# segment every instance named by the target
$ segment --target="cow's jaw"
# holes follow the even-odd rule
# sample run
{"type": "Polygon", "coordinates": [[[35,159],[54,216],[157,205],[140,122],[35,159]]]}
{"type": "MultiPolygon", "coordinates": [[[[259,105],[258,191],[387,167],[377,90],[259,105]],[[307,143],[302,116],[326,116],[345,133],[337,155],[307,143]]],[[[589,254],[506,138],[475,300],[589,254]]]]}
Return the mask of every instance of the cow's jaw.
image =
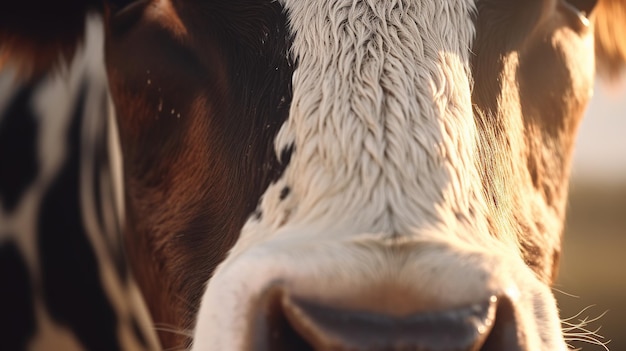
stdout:
{"type": "MultiPolygon", "coordinates": [[[[553,297],[522,260],[515,238],[509,233],[490,233],[477,158],[478,133],[472,110],[469,58],[474,32],[474,1],[364,1],[282,0],[289,15],[293,40],[292,54],[298,65],[293,78],[293,100],[289,118],[275,142],[278,156],[291,149],[292,157],[282,177],[268,188],[257,209],[242,230],[241,237],[209,283],[202,302],[194,337],[194,350],[245,350],[253,305],[266,290],[278,284],[295,295],[354,308],[365,308],[362,296],[369,294],[397,300],[393,289],[403,292],[406,313],[452,308],[476,303],[496,296],[514,300],[517,317],[528,350],[565,350],[553,297]]],[[[391,301],[381,312],[393,312],[399,303],[391,301]]]]}

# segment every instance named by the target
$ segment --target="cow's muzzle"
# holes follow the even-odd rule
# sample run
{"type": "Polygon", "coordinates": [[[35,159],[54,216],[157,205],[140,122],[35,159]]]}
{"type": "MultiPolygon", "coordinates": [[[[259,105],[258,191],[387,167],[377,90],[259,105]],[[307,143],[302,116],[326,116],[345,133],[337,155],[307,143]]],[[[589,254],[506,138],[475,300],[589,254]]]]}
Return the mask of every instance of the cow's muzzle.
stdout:
{"type": "Polygon", "coordinates": [[[232,255],[218,270],[209,283],[203,299],[194,335],[194,351],[341,350],[490,351],[565,351],[567,347],[563,338],[556,303],[549,287],[537,278],[525,263],[510,251],[496,247],[482,250],[478,247],[431,242],[406,242],[393,246],[376,241],[344,242],[280,241],[276,240],[232,255]]]}

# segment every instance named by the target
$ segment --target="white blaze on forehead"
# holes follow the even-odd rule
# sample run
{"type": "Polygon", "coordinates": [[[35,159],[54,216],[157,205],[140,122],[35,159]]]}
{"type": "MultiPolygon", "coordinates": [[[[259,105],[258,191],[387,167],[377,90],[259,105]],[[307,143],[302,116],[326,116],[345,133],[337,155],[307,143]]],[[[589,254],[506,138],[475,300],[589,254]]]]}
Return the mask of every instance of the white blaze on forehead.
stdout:
{"type": "MultiPolygon", "coordinates": [[[[417,228],[437,226],[454,233],[461,217],[471,217],[470,212],[481,213],[480,182],[475,163],[476,128],[471,108],[469,58],[474,29],[472,20],[473,0],[432,1],[321,1],[283,0],[283,4],[288,13],[293,37],[292,55],[298,63],[293,79],[293,99],[289,118],[276,139],[277,152],[293,144],[296,150],[282,179],[268,189],[261,203],[262,223],[249,223],[245,231],[260,240],[259,228],[271,233],[288,224],[307,225],[314,224],[326,229],[350,226],[348,234],[365,231],[404,235],[417,228]],[[286,185],[291,189],[288,199],[281,201],[279,194],[286,185]]],[[[472,219],[475,230],[485,233],[483,223],[472,219]]]]}

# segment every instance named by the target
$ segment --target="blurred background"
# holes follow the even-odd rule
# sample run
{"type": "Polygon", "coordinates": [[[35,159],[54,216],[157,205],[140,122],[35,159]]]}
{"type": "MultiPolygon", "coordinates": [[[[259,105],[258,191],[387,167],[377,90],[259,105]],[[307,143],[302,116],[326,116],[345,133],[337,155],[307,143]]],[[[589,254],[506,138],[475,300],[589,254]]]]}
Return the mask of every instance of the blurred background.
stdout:
{"type": "MultiPolygon", "coordinates": [[[[606,82],[599,82],[595,90],[595,94],[581,127],[576,148],[573,170],[560,276],[554,287],[554,293],[558,300],[562,319],[571,318],[568,322],[575,324],[585,323],[603,315],[599,320],[591,322],[585,328],[591,332],[601,328],[594,338],[603,343],[610,342],[605,346],[612,351],[626,350],[626,324],[623,320],[626,315],[626,78],[621,83],[612,85],[606,82]]],[[[575,341],[570,341],[569,345],[586,351],[605,350],[604,346],[575,341]]]]}

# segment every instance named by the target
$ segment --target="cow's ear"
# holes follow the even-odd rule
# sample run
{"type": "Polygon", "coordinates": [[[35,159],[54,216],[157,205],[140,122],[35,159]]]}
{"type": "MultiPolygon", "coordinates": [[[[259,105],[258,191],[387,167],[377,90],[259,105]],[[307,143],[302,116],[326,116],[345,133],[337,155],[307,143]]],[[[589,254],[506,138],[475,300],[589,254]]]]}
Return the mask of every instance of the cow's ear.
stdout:
{"type": "Polygon", "coordinates": [[[597,60],[597,68],[599,73],[603,76],[610,79],[619,75],[626,66],[626,0],[600,0],[597,7],[594,12],[595,20],[595,49],[597,60]]]}

